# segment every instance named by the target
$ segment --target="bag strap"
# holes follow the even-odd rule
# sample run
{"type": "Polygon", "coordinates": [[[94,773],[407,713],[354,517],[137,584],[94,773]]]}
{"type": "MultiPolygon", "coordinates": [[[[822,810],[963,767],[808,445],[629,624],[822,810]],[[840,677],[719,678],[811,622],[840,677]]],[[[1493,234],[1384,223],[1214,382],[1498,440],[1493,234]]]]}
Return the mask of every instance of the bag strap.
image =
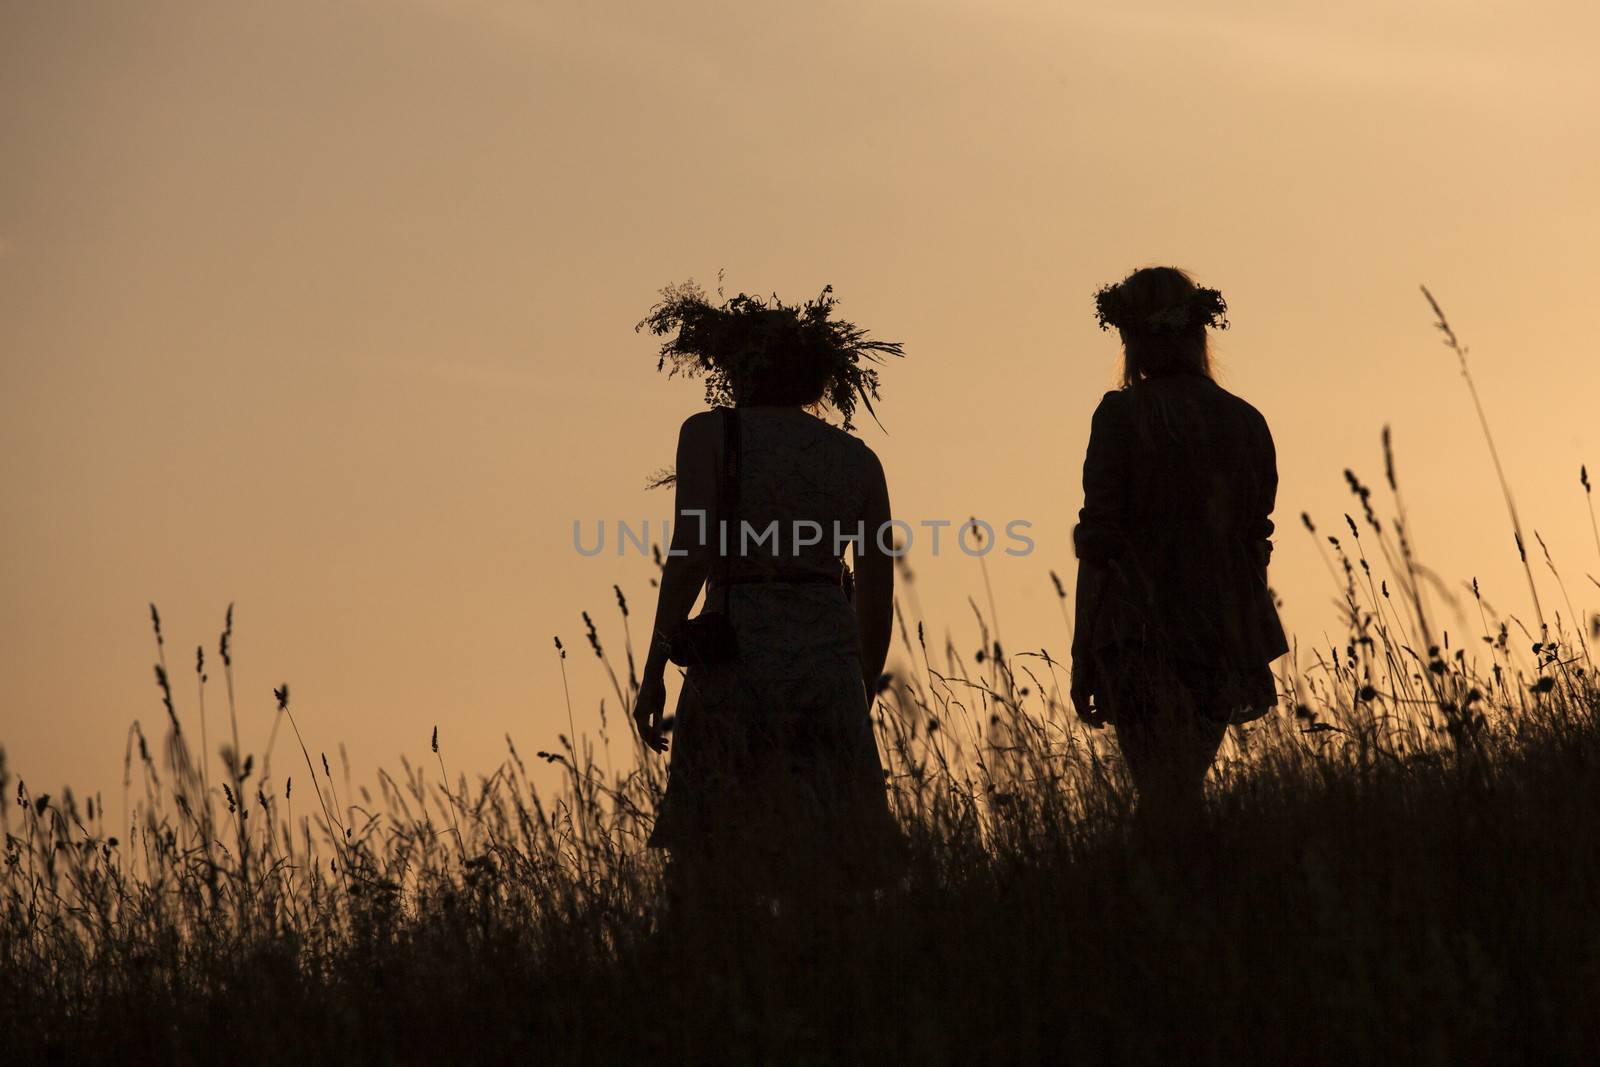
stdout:
{"type": "Polygon", "coordinates": [[[723,464],[718,493],[719,551],[715,574],[721,591],[723,612],[729,614],[731,595],[731,568],[732,556],[739,543],[738,509],[740,462],[740,427],[737,409],[732,407],[723,408],[723,464]]]}

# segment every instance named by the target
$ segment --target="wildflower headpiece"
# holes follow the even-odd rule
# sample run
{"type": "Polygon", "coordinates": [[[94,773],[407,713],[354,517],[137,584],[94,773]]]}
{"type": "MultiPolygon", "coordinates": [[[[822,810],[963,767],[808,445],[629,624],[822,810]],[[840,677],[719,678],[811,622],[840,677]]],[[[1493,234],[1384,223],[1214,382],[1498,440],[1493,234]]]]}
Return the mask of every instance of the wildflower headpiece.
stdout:
{"type": "Polygon", "coordinates": [[[844,429],[850,429],[858,400],[872,414],[872,401],[878,398],[878,371],[868,364],[881,362],[884,356],[903,356],[902,343],[868,340],[866,331],[847,321],[829,319],[836,304],[830,284],[817,298],[800,305],[786,305],[774,295],[769,301],[742,293],[713,306],[698,285],[691,281],[663,288],[660,300],[635,328],[663,338],[657,370],[706,378],[706,403],[713,405],[732,405],[734,381],[747,380],[778,360],[815,359],[824,382],[823,400],[842,415],[844,429]]]}
{"type": "Polygon", "coordinates": [[[1121,282],[1103,286],[1095,294],[1096,320],[1103,331],[1112,328],[1138,333],[1177,335],[1194,326],[1228,329],[1227,305],[1221,293],[1216,289],[1196,287],[1180,302],[1142,314],[1128,300],[1121,282]]]}

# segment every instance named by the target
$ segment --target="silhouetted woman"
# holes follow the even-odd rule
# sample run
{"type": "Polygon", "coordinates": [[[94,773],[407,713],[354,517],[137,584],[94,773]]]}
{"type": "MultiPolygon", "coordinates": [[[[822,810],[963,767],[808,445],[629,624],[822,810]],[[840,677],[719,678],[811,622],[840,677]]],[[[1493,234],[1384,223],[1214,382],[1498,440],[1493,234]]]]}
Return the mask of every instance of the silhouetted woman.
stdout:
{"type": "Polygon", "coordinates": [[[1141,269],[1095,296],[1100,325],[1120,331],[1124,354],[1124,387],[1105,395],[1094,414],[1084,469],[1084,504],[1074,536],[1079,568],[1073,656],[1073,702],[1085,722],[1112,722],[1144,814],[1197,814],[1203,802],[1203,783],[1229,724],[1258,718],[1277,703],[1270,662],[1288,649],[1266,579],[1277,477],[1273,439],[1260,412],[1213,381],[1206,329],[1226,327],[1226,304],[1216,290],[1198,288],[1186,273],[1169,266],[1141,269]]]}
{"type": "Polygon", "coordinates": [[[663,749],[664,672],[670,658],[688,663],[677,709],[668,782],[650,844],[670,849],[679,890],[742,888],[779,895],[836,875],[853,885],[875,880],[896,836],[869,713],[890,641],[893,567],[876,533],[891,518],[885,475],[871,448],[847,431],[857,399],[869,404],[877,392],[876,371],[862,364],[901,350],[898,344],[870,341],[850,323],[830,320],[831,293],[796,308],[740,296],[715,307],[687,286],[671,290],[642,325],[664,336],[663,364],[708,378],[707,398],[722,405],[684,421],[677,446],[675,528],[662,576],[654,633],[634,714],[642,738],[657,751],[663,749]],[[703,585],[707,613],[726,613],[731,655],[714,632],[690,643],[681,626],[703,585]],[[853,597],[846,587],[842,556],[847,543],[854,554],[853,597]],[[844,416],[844,430],[813,414],[824,402],[844,416]],[[710,641],[710,650],[677,647],[710,641]]]}

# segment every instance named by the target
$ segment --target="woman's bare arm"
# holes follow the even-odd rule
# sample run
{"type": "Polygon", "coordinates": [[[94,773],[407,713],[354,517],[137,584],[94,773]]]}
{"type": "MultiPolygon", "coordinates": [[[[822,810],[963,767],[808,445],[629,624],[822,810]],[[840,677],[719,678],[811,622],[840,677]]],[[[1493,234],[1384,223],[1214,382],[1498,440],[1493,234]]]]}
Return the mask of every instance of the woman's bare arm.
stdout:
{"type": "Polygon", "coordinates": [[[717,541],[717,486],[720,443],[718,416],[714,412],[698,414],[685,421],[680,432],[677,454],[673,537],[663,568],[651,645],[643,671],[646,679],[661,679],[668,661],[665,639],[688,615],[709,575],[717,541]]]}
{"type": "Polygon", "coordinates": [[[865,508],[865,538],[854,548],[855,607],[860,639],[863,682],[869,704],[875,698],[877,682],[883,671],[892,634],[894,572],[893,559],[878,543],[878,535],[891,518],[888,489],[881,465],[874,455],[865,508]]]}
{"type": "Polygon", "coordinates": [[[664,677],[669,651],[668,637],[687,616],[708,577],[717,543],[717,482],[721,451],[719,415],[702,412],[685,421],[678,438],[673,536],[663,568],[655,619],[633,715],[642,740],[657,753],[667,747],[662,725],[666,698],[664,677]]]}

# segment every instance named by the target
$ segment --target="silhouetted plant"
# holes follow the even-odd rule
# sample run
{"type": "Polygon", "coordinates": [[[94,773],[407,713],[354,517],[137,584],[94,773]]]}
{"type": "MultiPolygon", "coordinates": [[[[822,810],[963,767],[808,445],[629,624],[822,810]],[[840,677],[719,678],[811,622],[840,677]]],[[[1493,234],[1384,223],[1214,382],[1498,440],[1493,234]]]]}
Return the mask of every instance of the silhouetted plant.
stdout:
{"type": "Polygon", "coordinates": [[[780,361],[809,361],[819,365],[825,401],[841,416],[845,430],[852,428],[857,401],[873,414],[872,402],[878,398],[879,375],[873,364],[888,356],[903,356],[903,344],[869,339],[867,331],[850,322],[831,317],[838,303],[829,284],[816,298],[797,305],[784,304],[775,294],[768,300],[741,292],[714,305],[693,280],[663,288],[660,300],[635,328],[666,339],[661,346],[657,369],[705,379],[708,405],[732,406],[736,381],[750,378],[780,361]]]}

